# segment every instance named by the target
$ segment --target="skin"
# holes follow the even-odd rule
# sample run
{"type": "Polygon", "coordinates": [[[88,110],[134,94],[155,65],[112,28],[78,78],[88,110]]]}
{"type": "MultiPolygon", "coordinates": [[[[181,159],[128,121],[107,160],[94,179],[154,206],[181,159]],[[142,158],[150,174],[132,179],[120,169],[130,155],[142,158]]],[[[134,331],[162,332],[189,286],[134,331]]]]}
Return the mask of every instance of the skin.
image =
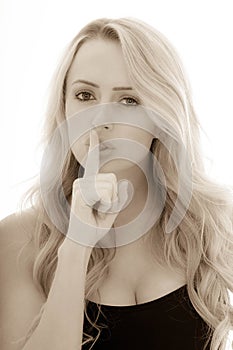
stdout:
{"type": "MultiPolygon", "coordinates": [[[[96,39],[84,43],[77,53],[71,66],[67,78],[65,111],[67,119],[76,113],[97,105],[112,102],[118,102],[122,104],[135,104],[144,102],[139,100],[130,80],[120,45],[116,42],[108,40],[96,39]],[[96,84],[100,87],[98,88],[82,82],[74,82],[78,80],[84,80],[96,84]],[[114,87],[131,87],[132,89],[113,91],[114,87]]],[[[136,164],[128,160],[118,159],[113,159],[99,169],[101,173],[113,172],[116,176],[118,181],[121,179],[127,179],[132,183],[134,190],[134,194],[133,199],[128,206],[119,214],[114,223],[115,227],[123,225],[139,215],[143,208],[146,202],[148,189],[146,177],[140,167],[136,164]]],[[[123,138],[135,141],[144,146],[149,151],[153,139],[153,135],[145,130],[131,125],[108,123],[108,117],[105,115],[97,116],[93,122],[93,126],[103,121],[106,125],[100,125],[95,128],[100,141],[109,140],[116,138],[123,138]]],[[[84,156],[88,153],[90,135],[88,131],[74,143],[71,147],[76,158],[82,165],[84,156]]]]}

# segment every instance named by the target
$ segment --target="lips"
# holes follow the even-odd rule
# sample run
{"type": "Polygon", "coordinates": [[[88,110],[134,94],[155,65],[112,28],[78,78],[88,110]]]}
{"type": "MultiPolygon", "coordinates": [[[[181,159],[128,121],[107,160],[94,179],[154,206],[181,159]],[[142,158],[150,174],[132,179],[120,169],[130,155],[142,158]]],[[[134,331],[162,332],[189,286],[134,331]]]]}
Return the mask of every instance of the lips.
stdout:
{"type": "MultiPolygon", "coordinates": [[[[100,150],[110,149],[114,149],[116,147],[113,147],[113,146],[110,142],[104,141],[101,142],[100,140],[100,144],[99,146],[100,150]]],[[[89,148],[89,143],[87,143],[86,144],[89,148]]]]}
{"type": "Polygon", "coordinates": [[[102,142],[100,145],[100,150],[111,149],[115,148],[109,143],[104,142],[106,143],[103,144],[102,142]]]}

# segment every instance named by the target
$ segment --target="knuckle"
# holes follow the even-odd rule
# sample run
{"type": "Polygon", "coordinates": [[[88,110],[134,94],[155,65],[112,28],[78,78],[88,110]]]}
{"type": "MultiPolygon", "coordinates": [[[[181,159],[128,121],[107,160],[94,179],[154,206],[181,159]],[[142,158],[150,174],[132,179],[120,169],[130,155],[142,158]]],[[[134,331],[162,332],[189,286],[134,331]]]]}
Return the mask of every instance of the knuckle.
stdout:
{"type": "Polygon", "coordinates": [[[105,175],[109,175],[107,176],[113,181],[117,181],[116,175],[113,173],[109,173],[105,175]]]}
{"type": "Polygon", "coordinates": [[[101,197],[107,193],[111,193],[111,188],[103,187],[97,187],[96,192],[97,190],[97,194],[101,197]]]}
{"type": "Polygon", "coordinates": [[[108,180],[112,182],[117,182],[117,179],[115,174],[113,173],[99,173],[96,175],[96,179],[99,180],[104,180],[102,179],[108,180]]]}

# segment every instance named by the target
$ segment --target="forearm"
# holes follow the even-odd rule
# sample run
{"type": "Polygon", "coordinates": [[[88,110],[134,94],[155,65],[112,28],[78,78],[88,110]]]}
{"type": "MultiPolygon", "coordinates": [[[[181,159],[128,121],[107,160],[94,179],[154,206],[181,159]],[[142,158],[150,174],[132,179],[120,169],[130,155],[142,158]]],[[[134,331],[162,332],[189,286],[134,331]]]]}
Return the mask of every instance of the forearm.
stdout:
{"type": "Polygon", "coordinates": [[[85,281],[87,267],[91,252],[91,249],[82,247],[75,243],[69,240],[66,247],[59,256],[56,272],[45,306],[40,322],[31,337],[22,350],[49,350],[53,349],[60,350],[80,350],[81,348],[83,329],[84,305],[85,281]]]}

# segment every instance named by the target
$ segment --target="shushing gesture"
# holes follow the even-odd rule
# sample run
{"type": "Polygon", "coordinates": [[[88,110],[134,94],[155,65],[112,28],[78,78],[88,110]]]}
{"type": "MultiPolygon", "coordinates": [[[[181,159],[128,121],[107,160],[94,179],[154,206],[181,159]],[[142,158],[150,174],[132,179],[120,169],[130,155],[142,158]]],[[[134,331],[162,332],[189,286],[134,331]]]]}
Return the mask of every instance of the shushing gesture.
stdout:
{"type": "Polygon", "coordinates": [[[98,241],[104,237],[110,230],[116,218],[128,199],[128,180],[121,180],[118,184],[116,176],[114,173],[99,173],[99,165],[100,161],[99,148],[99,140],[97,132],[94,130],[90,130],[90,142],[84,175],[82,178],[77,178],[73,183],[71,209],[67,237],[77,242],[82,245],[94,247],[98,241]]]}

